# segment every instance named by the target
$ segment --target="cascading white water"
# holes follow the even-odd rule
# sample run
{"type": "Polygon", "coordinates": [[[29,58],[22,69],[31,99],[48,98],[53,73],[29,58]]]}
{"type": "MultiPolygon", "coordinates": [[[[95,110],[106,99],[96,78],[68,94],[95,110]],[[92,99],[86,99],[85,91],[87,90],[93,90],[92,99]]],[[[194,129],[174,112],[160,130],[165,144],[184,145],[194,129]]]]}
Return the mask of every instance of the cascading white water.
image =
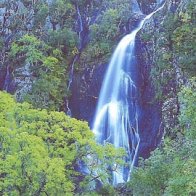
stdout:
{"type": "Polygon", "coordinates": [[[126,156],[125,161],[128,166],[114,166],[115,170],[113,173],[113,185],[114,185],[128,181],[130,177],[130,173],[132,169],[136,159],[140,141],[139,131],[138,127],[138,123],[139,107],[137,99],[138,94],[137,89],[136,82],[133,80],[135,71],[135,57],[134,53],[135,39],[136,35],[146,21],[154,14],[158,11],[163,8],[164,3],[160,8],[148,15],[142,20],[137,28],[123,38],[118,45],[112,57],[105,76],[101,90],[99,98],[96,112],[92,129],[99,143],[103,144],[107,142],[114,144],[114,146],[118,148],[120,147],[124,148],[126,152],[126,156]]]}

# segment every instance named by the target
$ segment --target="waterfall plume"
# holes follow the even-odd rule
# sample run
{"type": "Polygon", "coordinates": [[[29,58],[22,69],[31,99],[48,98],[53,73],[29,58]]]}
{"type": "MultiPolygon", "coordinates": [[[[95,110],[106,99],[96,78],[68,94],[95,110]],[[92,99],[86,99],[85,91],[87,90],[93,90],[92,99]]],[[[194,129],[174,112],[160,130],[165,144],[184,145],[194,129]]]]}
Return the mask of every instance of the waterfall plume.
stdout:
{"type": "Polygon", "coordinates": [[[102,86],[99,98],[94,120],[92,129],[95,134],[97,141],[98,142],[104,145],[106,142],[111,143],[117,148],[121,147],[125,149],[126,153],[125,161],[127,166],[115,166],[116,170],[112,172],[113,174],[113,185],[125,182],[129,180],[131,172],[137,158],[138,150],[140,142],[139,127],[138,123],[139,111],[138,92],[137,83],[134,75],[136,71],[135,46],[135,42],[136,36],[138,32],[143,26],[146,20],[150,19],[156,12],[163,8],[164,4],[155,11],[145,17],[133,31],[129,34],[122,38],[118,45],[113,54],[106,73],[102,86]]]}

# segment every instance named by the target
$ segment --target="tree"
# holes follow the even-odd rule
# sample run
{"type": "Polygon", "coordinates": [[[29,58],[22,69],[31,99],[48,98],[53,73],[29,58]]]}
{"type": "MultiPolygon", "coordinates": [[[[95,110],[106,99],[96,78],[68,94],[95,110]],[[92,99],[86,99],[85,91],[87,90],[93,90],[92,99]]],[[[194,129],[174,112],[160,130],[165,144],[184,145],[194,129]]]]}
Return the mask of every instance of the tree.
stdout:
{"type": "Polygon", "coordinates": [[[63,28],[65,24],[65,20],[67,25],[70,23],[68,22],[72,22],[72,18],[75,13],[75,9],[74,7],[69,0],[55,0],[57,1],[53,1],[49,6],[49,13],[50,19],[53,25],[53,29],[56,30],[56,25],[59,24],[61,28],[63,28]]]}
{"type": "Polygon", "coordinates": [[[32,83],[32,88],[27,94],[23,95],[23,99],[29,102],[35,106],[41,108],[47,108],[51,110],[58,110],[62,107],[65,96],[68,96],[68,92],[66,84],[68,77],[66,73],[67,66],[67,62],[63,59],[63,55],[61,51],[57,49],[54,49],[42,41],[31,35],[24,35],[22,38],[12,44],[11,50],[9,54],[11,59],[13,59],[12,63],[14,68],[15,69],[25,64],[29,64],[29,75],[36,81],[32,83]]]}
{"type": "Polygon", "coordinates": [[[97,6],[100,11],[100,13],[97,17],[95,23],[89,25],[90,35],[90,42],[81,55],[81,61],[88,62],[100,61],[105,62],[109,59],[114,48],[121,37],[123,33],[121,28],[125,27],[131,14],[130,9],[131,11],[131,4],[129,0],[124,1],[120,0],[116,0],[106,1],[104,0],[99,3],[101,4],[97,6]]]}
{"type": "Polygon", "coordinates": [[[192,79],[190,87],[183,87],[179,94],[180,100],[180,113],[179,118],[181,129],[176,133],[177,137],[173,139],[168,138],[163,141],[163,146],[155,150],[148,159],[140,161],[140,166],[133,171],[132,178],[129,185],[133,191],[133,195],[188,195],[193,195],[196,191],[195,185],[196,181],[195,179],[196,173],[196,161],[195,163],[196,155],[196,149],[195,126],[195,120],[196,116],[194,103],[196,99],[195,94],[195,79],[192,79]]]}
{"type": "Polygon", "coordinates": [[[35,195],[55,195],[73,195],[74,190],[79,192],[88,190],[95,186],[97,179],[106,185],[110,177],[111,169],[115,164],[122,164],[122,158],[125,152],[121,149],[115,149],[112,145],[108,144],[104,146],[100,145],[95,142],[93,134],[89,129],[87,123],[73,119],[67,116],[62,112],[48,112],[47,110],[35,109],[28,103],[16,103],[12,97],[6,93],[0,92],[0,168],[0,194],[5,195],[9,194],[14,195],[28,194],[35,195]]]}
{"type": "Polygon", "coordinates": [[[195,140],[196,138],[196,131],[195,133],[196,127],[196,107],[195,103],[196,97],[196,79],[195,77],[190,80],[190,86],[187,87],[183,87],[179,94],[179,100],[181,105],[180,112],[179,120],[183,130],[183,133],[188,137],[195,140]]]}

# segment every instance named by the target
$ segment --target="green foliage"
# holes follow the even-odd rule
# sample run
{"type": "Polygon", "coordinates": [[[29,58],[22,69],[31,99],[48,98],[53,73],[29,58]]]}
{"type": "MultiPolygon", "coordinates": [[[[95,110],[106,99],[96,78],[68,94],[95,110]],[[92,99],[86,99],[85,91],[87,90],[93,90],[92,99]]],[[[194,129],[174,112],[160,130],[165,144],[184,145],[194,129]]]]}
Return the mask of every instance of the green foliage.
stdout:
{"type": "Polygon", "coordinates": [[[73,19],[71,19],[75,13],[75,9],[73,4],[68,0],[55,0],[57,1],[52,1],[52,2],[49,6],[49,14],[52,22],[54,26],[57,24],[58,24],[62,27],[64,27],[64,25],[67,25],[71,22],[73,22],[73,19]],[[66,21],[66,24],[65,23],[66,21]]]}
{"type": "MultiPolygon", "coordinates": [[[[173,34],[172,39],[174,43],[174,47],[175,51],[180,58],[180,67],[182,68],[191,75],[194,76],[195,76],[196,70],[196,59],[195,55],[196,51],[196,27],[193,26],[193,21],[191,24],[191,21],[183,19],[182,22],[181,26],[176,29],[173,34]]],[[[185,13],[185,16],[189,16],[188,14],[186,15],[185,13]]]]}
{"type": "Polygon", "coordinates": [[[91,60],[97,59],[108,58],[111,53],[111,49],[113,46],[116,40],[117,36],[119,36],[119,26],[120,18],[119,13],[117,10],[113,9],[108,9],[110,10],[105,11],[101,17],[100,15],[100,23],[98,24],[94,24],[90,26],[90,36],[91,40],[90,43],[83,54],[82,55],[82,60],[93,61],[91,60]]]}
{"type": "Polygon", "coordinates": [[[167,164],[164,155],[163,157],[162,152],[161,152],[157,150],[154,156],[152,155],[148,160],[144,161],[143,159],[140,163],[141,164],[139,168],[135,169],[135,171],[133,171],[132,178],[131,182],[129,184],[133,190],[133,194],[136,195],[153,195],[151,196],[159,195],[163,195],[163,194],[165,187],[165,182],[168,178],[169,173],[168,168],[168,162],[167,164]]]}
{"type": "Polygon", "coordinates": [[[195,68],[196,61],[195,57],[196,49],[196,34],[195,19],[196,19],[195,15],[195,11],[196,11],[194,2],[190,2],[187,7],[186,10],[179,12],[178,17],[178,25],[173,32],[172,37],[173,44],[175,53],[180,57],[179,61],[180,63],[180,67],[184,69],[186,72],[192,76],[194,76],[196,71],[196,66],[195,68]]]}
{"type": "Polygon", "coordinates": [[[78,47],[77,46],[77,43],[78,41],[76,33],[71,30],[72,29],[66,28],[64,28],[60,30],[56,30],[50,31],[48,33],[48,41],[47,39],[48,44],[55,48],[59,48],[60,49],[67,54],[67,58],[73,58],[74,54],[73,53],[74,48],[78,47]]]}
{"type": "Polygon", "coordinates": [[[169,13],[166,17],[162,26],[163,31],[155,33],[155,37],[157,38],[156,49],[155,48],[156,53],[155,60],[156,65],[152,67],[150,75],[152,79],[153,84],[155,88],[156,94],[156,99],[161,102],[165,100],[166,97],[170,97],[171,91],[169,87],[171,87],[171,84],[174,84],[173,77],[174,79],[175,75],[173,67],[173,63],[174,55],[172,50],[172,46],[171,35],[172,35],[174,30],[178,24],[177,21],[176,17],[173,13],[169,13]]]}
{"type": "Polygon", "coordinates": [[[108,186],[104,186],[98,191],[99,195],[106,196],[117,196],[118,195],[117,192],[113,186],[109,185],[108,186]]]}
{"type": "Polygon", "coordinates": [[[184,87],[179,94],[180,100],[180,114],[179,119],[181,128],[182,128],[181,132],[178,132],[175,141],[168,138],[163,139],[164,145],[160,148],[155,150],[147,160],[140,160],[140,167],[136,168],[133,172],[131,181],[128,185],[132,190],[134,195],[147,195],[151,196],[164,195],[183,195],[187,196],[190,195],[194,195],[196,191],[195,183],[196,183],[196,141],[195,133],[196,125],[196,109],[194,104],[196,99],[195,88],[195,79],[193,79],[190,87],[184,87]],[[185,136],[181,135],[184,134],[185,136]]]}
{"type": "Polygon", "coordinates": [[[110,174],[108,167],[112,167],[114,163],[121,164],[121,159],[125,152],[120,149],[116,149],[111,145],[102,146],[95,143],[93,134],[88,128],[87,123],[73,119],[67,116],[62,112],[50,112],[43,110],[33,109],[31,105],[24,103],[20,104],[15,102],[11,96],[0,91],[0,180],[0,195],[45,195],[72,195],[75,188],[79,191],[84,190],[88,191],[94,183],[94,180],[99,179],[106,184],[110,174]],[[81,162],[86,165],[86,168],[89,172],[85,175],[74,169],[80,166],[81,162]],[[80,184],[78,176],[80,178],[80,184]],[[81,176],[83,180],[81,182],[81,176]]]}
{"type": "Polygon", "coordinates": [[[85,51],[85,52],[82,53],[81,60],[84,61],[82,60],[89,62],[95,62],[101,59],[104,61],[107,61],[111,53],[111,48],[109,47],[112,47],[112,43],[107,40],[106,40],[102,42],[98,42],[91,44],[89,44],[85,51]]]}
{"type": "Polygon", "coordinates": [[[144,43],[149,41],[151,37],[151,35],[147,33],[142,33],[141,36],[142,43],[143,41],[144,43]]]}
{"type": "Polygon", "coordinates": [[[0,50],[2,50],[4,46],[4,41],[1,37],[0,39],[0,50]]]}
{"type": "Polygon", "coordinates": [[[173,79],[172,65],[172,56],[171,52],[167,51],[159,51],[159,53],[156,57],[157,59],[156,64],[157,62],[157,66],[154,66],[151,70],[150,74],[156,91],[156,99],[160,101],[163,101],[167,95],[168,97],[170,92],[167,92],[165,89],[168,85],[173,79]]]}
{"type": "Polygon", "coordinates": [[[113,39],[117,36],[118,30],[118,26],[119,18],[120,18],[118,10],[112,9],[108,9],[108,10],[104,12],[104,13],[100,19],[101,21],[101,25],[96,25],[96,24],[91,26],[91,32],[92,40],[96,40],[98,41],[103,39],[104,38],[109,39],[113,39]]]}
{"type": "Polygon", "coordinates": [[[179,119],[182,126],[184,130],[183,132],[189,137],[192,139],[196,139],[196,103],[195,105],[196,97],[196,78],[192,78],[191,83],[189,87],[183,87],[180,93],[179,94],[179,99],[181,106],[180,111],[180,115],[179,119]]]}
{"type": "Polygon", "coordinates": [[[39,2],[39,4],[37,3],[39,5],[36,5],[36,12],[34,22],[34,28],[41,28],[45,25],[46,19],[49,13],[49,11],[48,7],[46,3],[43,3],[39,2]]]}
{"type": "Polygon", "coordinates": [[[62,59],[62,53],[57,49],[53,50],[50,46],[47,45],[42,41],[33,36],[28,35],[24,35],[23,37],[16,42],[13,43],[11,49],[10,54],[10,58],[13,59],[13,66],[17,66],[23,64],[30,64],[30,70],[32,76],[36,77],[36,81],[32,84],[32,88],[30,92],[23,96],[24,99],[39,108],[47,108],[51,110],[59,109],[63,104],[63,100],[66,95],[68,95],[68,91],[66,91],[66,86],[67,76],[65,72],[66,67],[66,63],[62,59]]]}
{"type": "Polygon", "coordinates": [[[120,27],[124,25],[127,21],[130,16],[131,12],[130,14],[131,6],[130,1],[114,0],[110,0],[112,1],[102,1],[99,6],[100,10],[102,10],[102,12],[97,18],[97,22],[89,26],[90,32],[90,42],[85,50],[82,52],[81,57],[81,61],[84,62],[89,62],[91,63],[96,61],[100,61],[104,62],[108,61],[109,56],[110,57],[113,50],[120,38],[122,34],[122,32],[120,32],[120,27]]]}
{"type": "Polygon", "coordinates": [[[38,39],[34,36],[31,36],[27,34],[22,37],[22,38],[17,41],[19,42],[14,42],[11,47],[10,56],[13,60],[14,61],[13,65],[14,64],[17,57],[22,58],[22,61],[25,57],[25,63],[30,63],[36,65],[41,61],[43,60],[43,57],[44,55],[42,51],[46,49],[44,44],[38,39]]]}
{"type": "MultiPolygon", "coordinates": [[[[29,0],[22,0],[18,10],[11,13],[8,17],[9,23],[7,28],[12,31],[14,41],[10,40],[10,44],[8,47],[8,63],[12,66],[14,75],[18,77],[16,69],[20,67],[22,71],[27,64],[30,64],[31,78],[28,80],[34,81],[32,90],[26,95],[26,100],[31,102],[36,107],[55,109],[61,109],[63,97],[67,97],[71,94],[67,90],[66,83],[70,65],[76,54],[80,57],[75,64],[74,69],[79,71],[82,70],[87,63],[100,60],[106,62],[115,46],[121,35],[120,31],[127,21],[130,16],[131,4],[129,0],[112,0],[108,1],[104,0],[99,1],[95,0],[91,1],[87,0],[60,0],[52,1],[48,4],[46,0],[33,1],[29,0]],[[60,78],[55,76],[53,82],[48,79],[50,78],[43,74],[44,66],[43,61],[50,56],[58,59],[57,69],[63,68],[60,78]],[[82,51],[79,50],[80,40],[78,35],[79,31],[78,22],[78,9],[80,10],[80,14],[83,21],[83,26],[85,33],[85,40],[82,40],[82,51]],[[57,57],[52,54],[55,49],[61,50],[61,55],[57,57]],[[57,91],[62,92],[62,96],[57,95],[57,91]],[[50,93],[53,87],[55,92],[50,93]],[[43,92],[44,87],[47,91],[49,92],[43,92]],[[51,28],[47,29],[47,23],[51,28]],[[89,40],[89,45],[85,45],[89,40]],[[57,100],[61,100],[58,105],[57,100]],[[59,85],[60,82],[65,85],[59,85]],[[55,81],[57,84],[54,88],[55,81]],[[50,102],[47,106],[46,102],[50,102]]],[[[6,1],[6,9],[11,11],[18,2],[19,1],[13,2],[6,1]]],[[[31,85],[27,85],[29,90],[31,85]]],[[[83,38],[84,33],[83,31],[82,36],[83,38]]],[[[24,97],[22,94],[20,97],[24,97]]]]}
{"type": "MultiPolygon", "coordinates": [[[[175,139],[164,138],[162,146],[154,151],[148,159],[140,161],[139,167],[134,170],[128,187],[133,190],[133,195],[141,195],[152,196],[163,195],[167,196],[178,195],[182,195],[186,196],[195,194],[196,190],[195,186],[196,182],[195,178],[196,174],[196,139],[195,135],[196,125],[196,112],[195,103],[196,97],[195,90],[196,86],[195,82],[195,78],[192,78],[188,87],[187,86],[182,88],[178,95],[180,109],[179,120],[179,125],[173,131],[176,135],[175,139]]],[[[175,82],[170,82],[175,76],[173,72],[173,64],[178,62],[178,66],[183,69],[184,72],[190,75],[195,75],[195,30],[194,21],[195,13],[194,15],[195,6],[190,2],[186,9],[178,14],[171,14],[167,16],[163,25],[163,31],[155,35],[158,39],[156,51],[157,51],[156,59],[156,66],[153,67],[151,71],[151,76],[156,90],[157,98],[160,100],[164,100],[165,96],[169,98],[169,92],[165,89],[175,82]]]]}
{"type": "Polygon", "coordinates": [[[194,185],[195,183],[195,175],[196,175],[195,171],[196,167],[195,158],[195,142],[188,141],[184,142],[185,141],[169,141],[169,143],[165,143],[164,148],[155,150],[150,158],[146,160],[141,160],[139,168],[135,169],[132,175],[132,179],[129,184],[133,191],[133,195],[147,195],[151,196],[164,195],[189,195],[193,194],[196,190],[194,185]]]}
{"type": "Polygon", "coordinates": [[[185,75],[190,76],[195,76],[196,70],[196,64],[195,60],[196,46],[195,39],[196,41],[195,14],[195,5],[193,1],[190,1],[184,9],[175,13],[171,13],[166,16],[162,25],[161,32],[154,33],[157,39],[155,60],[156,66],[153,67],[151,71],[151,76],[156,92],[156,97],[159,101],[163,101],[166,97],[170,97],[171,91],[171,87],[175,82],[173,81],[176,73],[174,72],[175,68],[175,63],[183,71],[185,75]]]}

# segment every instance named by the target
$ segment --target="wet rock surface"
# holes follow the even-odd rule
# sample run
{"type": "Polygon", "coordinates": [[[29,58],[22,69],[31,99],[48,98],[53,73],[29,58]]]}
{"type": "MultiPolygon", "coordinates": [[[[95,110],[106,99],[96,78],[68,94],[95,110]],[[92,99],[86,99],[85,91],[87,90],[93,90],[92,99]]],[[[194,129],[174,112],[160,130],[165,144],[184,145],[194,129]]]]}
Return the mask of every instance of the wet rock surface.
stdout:
{"type": "MultiPolygon", "coordinates": [[[[179,11],[184,3],[184,1],[166,1],[166,4],[164,8],[147,22],[144,26],[136,41],[136,45],[137,63],[139,76],[138,77],[138,86],[140,94],[140,100],[141,109],[140,107],[139,127],[141,139],[139,152],[139,156],[147,158],[152,150],[154,150],[160,143],[163,136],[168,133],[169,134],[170,129],[174,128],[177,123],[177,118],[179,110],[177,94],[177,88],[183,84],[185,80],[178,68],[178,60],[174,57],[172,63],[174,67],[169,70],[164,70],[159,77],[167,78],[173,78],[164,88],[164,93],[166,98],[162,101],[156,100],[156,92],[151,77],[151,72],[152,68],[157,66],[156,64],[158,56],[157,54],[161,52],[170,51],[170,48],[160,47],[159,43],[164,41],[165,38],[162,33],[163,29],[162,24],[169,13],[179,11]],[[142,39],[142,35],[144,33],[149,35],[148,39],[142,39]],[[158,40],[156,34],[158,34],[158,40]]],[[[76,118],[87,120],[91,126],[94,113],[103,78],[107,65],[102,66],[95,66],[95,69],[91,69],[91,71],[85,71],[79,76],[75,76],[73,84],[71,102],[71,106],[73,114],[76,118]],[[80,91],[75,90],[80,88],[80,91]]],[[[137,12],[130,20],[127,29],[130,30],[133,26],[137,25],[138,21],[144,16],[137,12]]],[[[155,2],[152,3],[143,13],[148,13],[156,7],[155,2]]]]}
{"type": "MultiPolygon", "coordinates": [[[[148,157],[149,153],[158,145],[164,132],[169,132],[168,128],[174,126],[177,119],[178,105],[176,90],[180,86],[186,81],[186,78],[182,75],[178,65],[178,60],[174,55],[172,64],[175,66],[168,70],[164,70],[159,77],[161,78],[168,77],[175,78],[165,87],[164,91],[166,98],[162,103],[155,101],[155,95],[156,93],[150,75],[152,68],[157,66],[156,64],[159,53],[172,50],[168,47],[160,47],[159,44],[166,41],[166,38],[162,35],[163,29],[162,24],[168,14],[179,12],[189,0],[175,0],[173,1],[166,1],[166,4],[164,8],[146,23],[138,37],[136,42],[137,64],[139,74],[138,79],[138,86],[140,94],[140,117],[139,119],[141,139],[139,152],[139,156],[148,157]],[[159,37],[155,36],[157,33],[159,37]]],[[[10,48],[10,43],[18,36],[20,36],[32,30],[33,24],[33,16],[34,12],[33,8],[22,3],[22,1],[0,1],[0,32],[1,36],[0,45],[0,90],[6,90],[17,95],[18,100],[22,100],[23,94],[30,90],[34,79],[29,71],[28,64],[13,71],[8,61],[8,56],[7,54],[10,48]],[[14,25],[17,25],[14,19],[15,15],[21,17],[25,16],[19,31],[16,31],[14,25]]],[[[79,119],[87,120],[91,126],[92,123],[98,99],[105,72],[108,64],[98,63],[90,66],[85,65],[83,71],[79,73],[74,73],[73,82],[71,88],[70,107],[72,111],[72,116],[79,119]]],[[[123,27],[122,34],[132,31],[138,24],[138,22],[145,16],[137,11],[130,18],[125,27],[123,27]]],[[[145,14],[147,14],[153,11],[161,1],[149,0],[150,1],[138,0],[139,9],[145,14]]],[[[87,13],[82,13],[82,20],[85,21],[84,30],[81,34],[82,38],[82,45],[85,46],[88,42],[88,24],[92,24],[95,19],[88,17],[87,13]]],[[[45,30],[52,29],[53,25],[48,16],[45,25],[45,30]]],[[[44,29],[39,29],[38,31],[44,31],[44,29]]]]}

